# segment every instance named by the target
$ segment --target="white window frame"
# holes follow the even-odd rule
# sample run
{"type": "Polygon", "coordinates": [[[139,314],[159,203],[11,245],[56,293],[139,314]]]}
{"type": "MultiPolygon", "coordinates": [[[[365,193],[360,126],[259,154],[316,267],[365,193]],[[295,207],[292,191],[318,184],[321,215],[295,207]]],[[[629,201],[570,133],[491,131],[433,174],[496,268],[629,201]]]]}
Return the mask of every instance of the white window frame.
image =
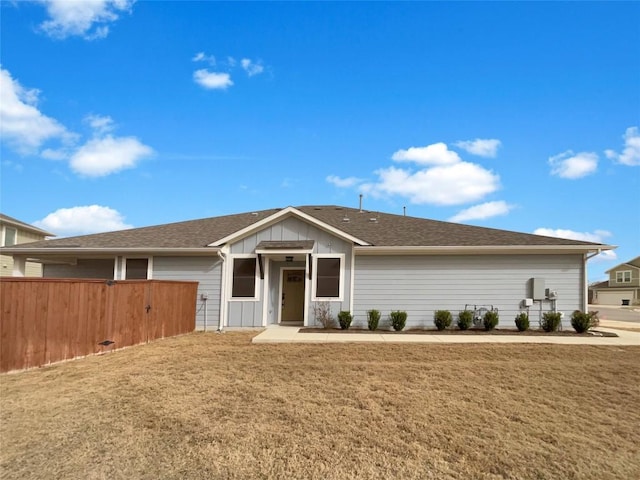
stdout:
{"type": "Polygon", "coordinates": [[[313,255],[312,285],[312,301],[342,302],[344,297],[345,267],[346,255],[343,253],[328,253],[324,254],[317,254],[313,255]],[[317,278],[318,268],[317,264],[319,258],[340,258],[339,297],[319,297],[316,295],[317,287],[317,278]]]}
{"type": "Polygon", "coordinates": [[[122,262],[122,269],[121,276],[122,280],[126,280],[127,264],[127,259],[136,260],[146,259],[148,263],[147,267],[147,271],[146,280],[150,280],[153,279],[153,257],[135,256],[130,257],[123,257],[122,262]]]}
{"type": "Polygon", "coordinates": [[[6,226],[7,225],[3,226],[2,239],[2,246],[4,247],[17,245],[18,243],[18,229],[14,227],[6,226]],[[7,244],[7,240],[8,232],[10,231],[14,232],[13,237],[14,235],[13,243],[10,245],[7,244]]]}
{"type": "Polygon", "coordinates": [[[627,270],[623,271],[617,271],[616,274],[616,283],[631,283],[632,281],[632,271],[630,270],[627,270]],[[628,280],[624,278],[627,276],[624,274],[628,274],[628,280]]]}
{"type": "Polygon", "coordinates": [[[259,278],[259,268],[257,255],[253,254],[233,254],[228,256],[231,262],[227,281],[228,300],[232,302],[253,301],[255,302],[260,300],[259,278]],[[233,276],[235,259],[245,259],[248,258],[254,258],[256,263],[255,273],[254,296],[252,297],[233,297],[233,276]]]}

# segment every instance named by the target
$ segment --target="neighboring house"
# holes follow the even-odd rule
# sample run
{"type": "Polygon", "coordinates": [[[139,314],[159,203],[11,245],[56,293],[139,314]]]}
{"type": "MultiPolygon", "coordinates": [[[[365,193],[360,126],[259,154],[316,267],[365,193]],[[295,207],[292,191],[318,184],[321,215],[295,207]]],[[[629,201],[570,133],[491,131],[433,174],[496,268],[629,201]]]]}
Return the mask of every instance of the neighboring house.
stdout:
{"type": "Polygon", "coordinates": [[[314,314],[315,306],[329,306],[334,316],[343,309],[354,313],[354,325],[366,325],[366,310],[379,309],[385,319],[391,310],[408,311],[407,327],[433,325],[434,310],[447,309],[455,314],[467,305],[490,305],[499,309],[501,325],[513,325],[515,316],[529,304],[533,324],[543,312],[556,308],[568,314],[576,309],[587,310],[587,258],[615,246],[548,237],[336,206],[304,206],[267,210],[105,233],[53,240],[6,248],[5,252],[13,255],[19,265],[32,258],[44,264],[44,277],[61,277],[119,279],[164,279],[195,280],[199,282],[197,328],[256,327],[292,322],[304,325],[317,324],[314,314]]]}
{"type": "Polygon", "coordinates": [[[618,265],[605,272],[609,275],[609,280],[589,286],[590,302],[594,304],[609,305],[635,305],[640,304],[640,256],[629,261],[618,265]]]}
{"type": "MultiPolygon", "coordinates": [[[[9,247],[29,242],[33,242],[43,240],[47,237],[52,237],[56,235],[0,213],[0,247],[9,247]]],[[[6,255],[0,255],[0,276],[12,276],[14,267],[13,257],[6,255]]],[[[37,277],[42,276],[42,269],[41,264],[37,263],[27,262],[21,276],[37,277]]]]}

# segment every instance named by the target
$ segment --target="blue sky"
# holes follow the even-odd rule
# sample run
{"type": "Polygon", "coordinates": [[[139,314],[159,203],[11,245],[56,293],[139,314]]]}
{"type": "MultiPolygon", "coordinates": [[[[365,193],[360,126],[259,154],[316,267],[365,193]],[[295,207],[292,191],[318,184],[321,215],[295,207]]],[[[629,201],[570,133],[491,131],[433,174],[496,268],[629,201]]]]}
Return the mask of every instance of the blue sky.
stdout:
{"type": "Polygon", "coordinates": [[[515,3],[384,3],[253,3],[108,1],[76,2],[59,1],[1,2],[1,212],[64,236],[171,222],[289,205],[334,204],[357,207],[360,192],[366,209],[423,217],[614,244],[619,249],[590,261],[590,280],[602,280],[604,271],[640,253],[640,3],[515,3]]]}

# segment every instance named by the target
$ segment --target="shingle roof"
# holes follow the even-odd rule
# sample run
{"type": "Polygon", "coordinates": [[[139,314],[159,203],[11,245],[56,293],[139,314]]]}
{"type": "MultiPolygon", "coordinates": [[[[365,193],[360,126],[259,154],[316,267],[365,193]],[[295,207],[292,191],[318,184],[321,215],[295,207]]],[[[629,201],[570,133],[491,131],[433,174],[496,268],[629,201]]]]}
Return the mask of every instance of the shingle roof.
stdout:
{"type": "MultiPolygon", "coordinates": [[[[583,246],[600,244],[460,224],[407,216],[382,213],[337,206],[301,206],[296,209],[324,223],[375,246],[397,247],[402,246],[561,246],[583,246]]],[[[281,209],[265,210],[119,231],[22,244],[22,248],[105,248],[167,248],[172,249],[205,247],[238,231],[278,213],[281,209]]]]}

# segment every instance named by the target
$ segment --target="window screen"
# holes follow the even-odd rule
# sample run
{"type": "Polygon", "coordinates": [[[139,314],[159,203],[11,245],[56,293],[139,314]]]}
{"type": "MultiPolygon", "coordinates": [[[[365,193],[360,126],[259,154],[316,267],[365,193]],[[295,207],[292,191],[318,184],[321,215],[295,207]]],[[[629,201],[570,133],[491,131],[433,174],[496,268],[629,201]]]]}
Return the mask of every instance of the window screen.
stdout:
{"type": "Polygon", "coordinates": [[[317,258],[316,297],[339,297],[340,293],[340,258],[317,258]]]}
{"type": "Polygon", "coordinates": [[[139,279],[147,279],[148,267],[148,259],[144,258],[140,259],[128,258],[126,261],[126,280],[139,279]]]}
{"type": "Polygon", "coordinates": [[[251,298],[255,297],[256,258],[235,258],[233,262],[233,276],[232,297],[246,297],[251,298]]]}

